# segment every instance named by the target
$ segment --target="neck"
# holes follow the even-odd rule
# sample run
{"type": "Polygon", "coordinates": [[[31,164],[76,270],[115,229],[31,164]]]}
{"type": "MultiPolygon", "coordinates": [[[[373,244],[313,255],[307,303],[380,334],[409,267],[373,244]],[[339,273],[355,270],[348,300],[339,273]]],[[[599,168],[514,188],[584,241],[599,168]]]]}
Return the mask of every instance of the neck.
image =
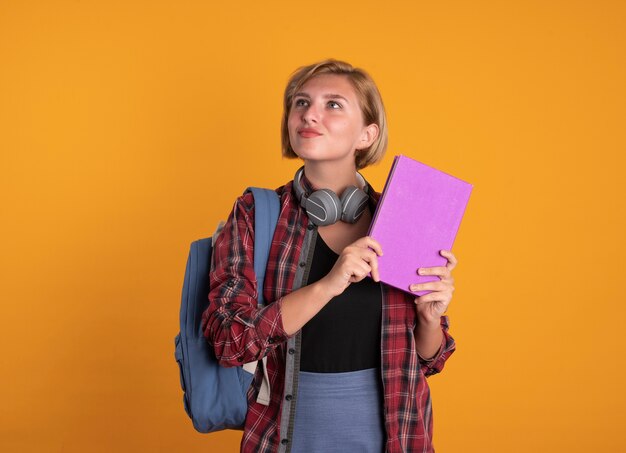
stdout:
{"type": "Polygon", "coordinates": [[[335,162],[329,163],[309,163],[305,162],[305,173],[306,177],[315,189],[326,188],[330,189],[340,196],[347,186],[354,185],[363,190],[361,181],[356,177],[356,167],[353,161],[351,165],[340,165],[335,162]]]}

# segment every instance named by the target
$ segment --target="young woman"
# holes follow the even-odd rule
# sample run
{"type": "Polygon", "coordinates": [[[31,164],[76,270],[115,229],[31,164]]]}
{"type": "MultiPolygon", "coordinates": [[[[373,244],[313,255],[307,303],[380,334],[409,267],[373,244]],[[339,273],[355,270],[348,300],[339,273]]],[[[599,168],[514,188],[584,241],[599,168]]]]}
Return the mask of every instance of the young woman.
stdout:
{"type": "Polygon", "coordinates": [[[298,69],[290,79],[285,91],[282,127],[283,156],[302,159],[304,165],[290,182],[276,190],[281,200],[281,211],[270,251],[264,288],[257,288],[253,267],[254,235],[254,203],[250,193],[238,198],[214,249],[211,273],[211,303],[203,317],[203,330],[223,366],[232,366],[267,358],[266,368],[259,366],[248,395],[249,407],[241,445],[242,452],[433,452],[431,402],[426,377],[440,371],[455,347],[444,315],[454,290],[451,272],[458,261],[451,252],[442,250],[448,266],[419,269],[420,275],[438,275],[439,281],[412,286],[411,291],[432,290],[420,298],[379,283],[377,257],[384,253],[379,243],[366,235],[379,196],[357,171],[381,159],[388,143],[385,112],[378,89],[367,73],[342,61],[328,60],[298,69]],[[267,306],[257,308],[257,291],[263,291],[267,306]],[[269,384],[269,399],[260,388],[269,384]]]}

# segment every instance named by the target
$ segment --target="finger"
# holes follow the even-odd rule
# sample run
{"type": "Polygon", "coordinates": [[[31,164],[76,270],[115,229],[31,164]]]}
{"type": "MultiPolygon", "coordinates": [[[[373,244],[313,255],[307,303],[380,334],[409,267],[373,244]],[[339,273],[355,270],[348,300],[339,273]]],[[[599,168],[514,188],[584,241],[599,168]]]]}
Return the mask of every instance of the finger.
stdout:
{"type": "Polygon", "coordinates": [[[415,299],[415,303],[419,304],[424,303],[440,303],[447,307],[452,297],[451,293],[445,292],[432,292],[427,294],[420,296],[415,299]]]}
{"type": "Polygon", "coordinates": [[[448,264],[445,266],[450,270],[454,269],[458,263],[458,261],[454,254],[450,251],[446,250],[441,250],[440,253],[443,256],[448,260],[448,264]]]}
{"type": "Polygon", "coordinates": [[[380,243],[373,238],[369,236],[365,236],[358,241],[356,242],[362,241],[365,247],[368,247],[374,251],[378,256],[382,256],[383,254],[382,247],[380,243]]]}
{"type": "Polygon", "coordinates": [[[425,268],[427,267],[423,268],[419,268],[418,270],[418,274],[421,275],[429,275],[442,276],[447,278],[450,277],[450,269],[447,267],[431,267],[425,268]]]}
{"type": "Polygon", "coordinates": [[[380,280],[379,269],[378,264],[378,260],[376,255],[374,255],[371,260],[370,258],[369,264],[371,269],[371,274],[372,278],[375,282],[379,282],[380,280]]]}
{"type": "Polygon", "coordinates": [[[369,249],[364,249],[365,251],[362,259],[369,264],[371,270],[370,273],[371,276],[374,281],[378,282],[380,281],[378,261],[378,256],[373,250],[369,249]]]}
{"type": "Polygon", "coordinates": [[[354,267],[353,268],[351,272],[352,273],[351,280],[353,282],[358,282],[362,280],[370,273],[371,269],[371,267],[366,264],[362,261],[360,264],[354,267]]]}
{"type": "Polygon", "coordinates": [[[368,248],[364,248],[356,246],[352,246],[346,248],[345,256],[352,261],[357,262],[362,261],[369,264],[376,261],[377,263],[378,256],[375,251],[368,248]]]}
{"type": "Polygon", "coordinates": [[[353,273],[369,273],[371,269],[370,261],[376,260],[376,256],[373,252],[368,250],[367,252],[357,253],[349,256],[345,263],[346,267],[353,273]]]}
{"type": "Polygon", "coordinates": [[[450,289],[448,284],[441,281],[437,281],[433,282],[430,282],[418,284],[414,284],[410,285],[410,290],[414,292],[421,291],[445,291],[450,289]]]}

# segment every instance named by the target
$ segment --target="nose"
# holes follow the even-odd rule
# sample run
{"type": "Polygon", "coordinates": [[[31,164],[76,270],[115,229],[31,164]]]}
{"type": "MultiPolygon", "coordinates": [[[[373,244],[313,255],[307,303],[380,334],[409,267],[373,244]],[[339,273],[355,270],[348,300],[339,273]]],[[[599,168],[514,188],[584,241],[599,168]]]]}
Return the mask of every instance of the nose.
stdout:
{"type": "Polygon", "coordinates": [[[315,103],[311,103],[302,113],[302,120],[306,123],[316,122],[319,121],[319,115],[320,113],[315,103]]]}

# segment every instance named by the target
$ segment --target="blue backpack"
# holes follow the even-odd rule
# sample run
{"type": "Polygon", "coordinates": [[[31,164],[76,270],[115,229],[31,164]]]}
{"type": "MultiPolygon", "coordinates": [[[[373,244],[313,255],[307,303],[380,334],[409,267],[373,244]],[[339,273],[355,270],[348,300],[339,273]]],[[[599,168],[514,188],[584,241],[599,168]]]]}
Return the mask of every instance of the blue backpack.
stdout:
{"type": "MultiPolygon", "coordinates": [[[[204,337],[201,327],[202,315],[209,305],[209,274],[213,241],[221,231],[219,227],[213,237],[195,241],[191,245],[186,267],[180,311],[180,332],[175,338],[175,358],[179,365],[184,407],[196,430],[203,433],[207,433],[227,429],[242,429],[247,411],[247,391],[254,375],[240,367],[223,367],[219,365],[212,347],[204,337]]],[[[255,232],[254,265],[258,287],[258,303],[261,307],[263,303],[262,289],[270,247],[279,213],[279,202],[277,194],[273,190],[254,188],[247,188],[253,193],[255,205],[255,232]]],[[[252,367],[256,368],[256,361],[252,367]]],[[[268,380],[265,374],[264,381],[268,380]]]]}

